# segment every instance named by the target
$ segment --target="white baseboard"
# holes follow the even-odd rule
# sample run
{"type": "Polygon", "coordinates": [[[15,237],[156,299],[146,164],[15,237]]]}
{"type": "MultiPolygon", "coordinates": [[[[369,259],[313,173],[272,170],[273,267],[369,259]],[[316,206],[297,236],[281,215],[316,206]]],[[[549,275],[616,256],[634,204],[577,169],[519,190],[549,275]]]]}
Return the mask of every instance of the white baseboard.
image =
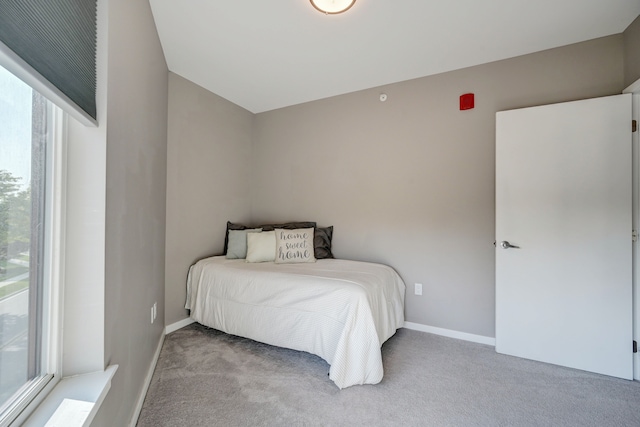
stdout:
{"type": "Polygon", "coordinates": [[[151,382],[160,354],[164,341],[165,335],[182,328],[194,322],[191,318],[187,318],[167,326],[166,326],[159,342],[150,367],[146,377],[143,389],[141,392],[135,407],[134,414],[131,420],[130,427],[135,427],[142,409],[143,404],[151,382]]]}
{"type": "Polygon", "coordinates": [[[408,329],[420,331],[462,340],[493,346],[495,346],[495,338],[472,334],[451,330],[415,323],[409,322],[405,322],[404,327],[408,329]]]}
{"type": "Polygon", "coordinates": [[[193,319],[189,318],[182,320],[166,326],[165,329],[165,334],[168,334],[191,324],[195,322],[193,319]]]}
{"type": "Polygon", "coordinates": [[[165,334],[163,333],[161,337],[159,342],[150,367],[146,376],[143,388],[138,398],[135,408],[133,416],[131,420],[130,427],[135,427],[137,423],[139,416],[153,376],[159,357],[164,341],[165,334]]]}

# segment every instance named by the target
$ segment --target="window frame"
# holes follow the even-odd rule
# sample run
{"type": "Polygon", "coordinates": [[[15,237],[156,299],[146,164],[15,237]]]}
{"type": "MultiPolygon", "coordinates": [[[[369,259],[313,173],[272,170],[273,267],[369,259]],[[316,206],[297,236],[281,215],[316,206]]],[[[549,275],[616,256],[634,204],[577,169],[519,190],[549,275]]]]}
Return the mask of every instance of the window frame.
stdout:
{"type": "MultiPolygon", "coordinates": [[[[67,116],[61,109],[46,99],[45,113],[46,119],[46,141],[44,151],[44,165],[43,212],[44,232],[41,236],[41,254],[39,278],[42,304],[39,315],[41,320],[36,320],[39,331],[41,335],[39,356],[40,373],[37,377],[25,383],[14,395],[12,401],[2,405],[4,409],[0,415],[0,427],[9,426],[16,422],[23,422],[56,385],[60,381],[62,369],[61,360],[62,318],[62,285],[64,281],[64,235],[66,192],[66,128],[67,116]]],[[[30,328],[34,325],[30,317],[30,328]]]]}

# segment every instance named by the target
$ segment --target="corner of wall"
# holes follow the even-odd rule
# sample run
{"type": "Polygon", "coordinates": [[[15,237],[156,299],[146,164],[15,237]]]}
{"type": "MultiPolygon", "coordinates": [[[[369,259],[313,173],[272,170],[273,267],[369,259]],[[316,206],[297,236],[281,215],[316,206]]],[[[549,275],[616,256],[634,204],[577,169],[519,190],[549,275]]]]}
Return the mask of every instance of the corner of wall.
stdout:
{"type": "Polygon", "coordinates": [[[623,33],[624,59],[624,87],[628,86],[640,78],[640,15],[625,29],[623,33]]]}

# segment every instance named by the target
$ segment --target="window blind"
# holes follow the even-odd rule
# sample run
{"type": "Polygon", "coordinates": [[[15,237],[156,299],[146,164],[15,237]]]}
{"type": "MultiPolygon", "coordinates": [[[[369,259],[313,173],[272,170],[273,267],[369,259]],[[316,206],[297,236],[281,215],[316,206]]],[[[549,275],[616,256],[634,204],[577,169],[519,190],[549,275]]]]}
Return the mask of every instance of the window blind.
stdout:
{"type": "Polygon", "coordinates": [[[96,114],[96,0],[0,0],[0,41],[86,113],[95,120],[96,114]]]}

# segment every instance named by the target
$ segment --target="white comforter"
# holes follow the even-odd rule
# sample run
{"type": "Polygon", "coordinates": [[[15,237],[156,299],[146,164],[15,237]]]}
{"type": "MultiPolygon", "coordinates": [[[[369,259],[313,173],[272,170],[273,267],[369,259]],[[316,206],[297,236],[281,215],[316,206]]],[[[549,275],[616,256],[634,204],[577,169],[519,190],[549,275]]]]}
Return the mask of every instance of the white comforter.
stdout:
{"type": "Polygon", "coordinates": [[[313,263],[297,264],[247,263],[243,260],[229,260],[222,256],[204,259],[193,265],[188,274],[186,308],[191,310],[191,318],[204,325],[232,334],[277,346],[304,351],[318,355],[330,364],[330,377],[340,389],[357,384],[377,384],[383,377],[381,346],[404,323],[404,304],[405,284],[393,269],[385,265],[345,260],[323,259],[313,263]]]}

